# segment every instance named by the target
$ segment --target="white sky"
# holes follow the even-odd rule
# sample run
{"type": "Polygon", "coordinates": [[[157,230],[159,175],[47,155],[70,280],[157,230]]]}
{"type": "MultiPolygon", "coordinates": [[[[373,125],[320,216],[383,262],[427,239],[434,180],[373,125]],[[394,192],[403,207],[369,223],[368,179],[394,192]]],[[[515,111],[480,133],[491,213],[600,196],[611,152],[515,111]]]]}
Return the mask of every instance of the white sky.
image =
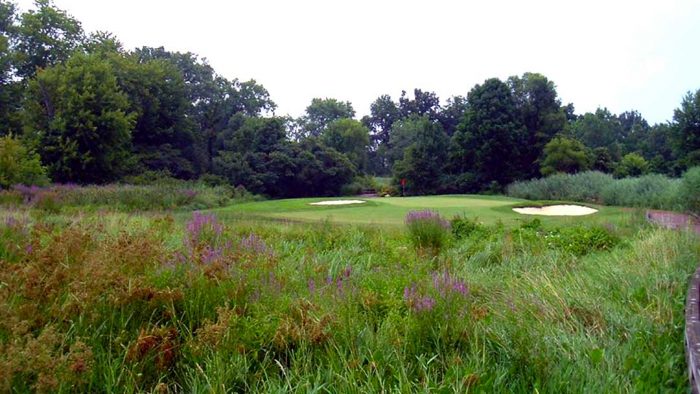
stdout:
{"type": "MultiPolygon", "coordinates": [[[[228,78],[254,79],[267,88],[278,107],[277,114],[300,116],[313,97],[329,97],[351,101],[359,116],[369,113],[369,104],[382,94],[390,94],[396,101],[402,90],[420,89],[437,92],[443,104],[452,95],[466,95],[473,86],[492,76],[503,79],[529,71],[542,73],[555,83],[563,103],[573,102],[579,114],[604,106],[616,113],[635,108],[651,123],[669,121],[685,93],[700,89],[700,0],[618,1],[614,0],[558,1],[531,0],[453,1],[441,0],[405,1],[259,0],[254,1],[176,0],[55,0],[55,4],[81,21],[86,31],[102,30],[114,33],[128,49],[143,46],[163,46],[170,51],[190,51],[208,59],[217,72],[228,78]]],[[[30,9],[32,0],[19,0],[20,9],[30,9]]]]}

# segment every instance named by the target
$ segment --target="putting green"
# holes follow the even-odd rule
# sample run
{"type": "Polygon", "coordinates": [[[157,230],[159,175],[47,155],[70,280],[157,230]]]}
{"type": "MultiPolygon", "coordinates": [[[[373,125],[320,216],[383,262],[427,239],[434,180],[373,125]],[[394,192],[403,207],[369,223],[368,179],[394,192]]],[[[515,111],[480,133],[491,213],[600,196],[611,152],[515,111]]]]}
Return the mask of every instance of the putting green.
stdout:
{"type": "MultiPolygon", "coordinates": [[[[410,211],[429,209],[436,211],[447,218],[459,215],[478,218],[485,223],[490,224],[500,221],[507,225],[533,219],[511,211],[514,206],[521,206],[528,201],[500,196],[466,195],[445,195],[443,196],[368,198],[359,198],[368,202],[362,204],[318,206],[309,205],[309,203],[332,200],[342,200],[347,198],[312,198],[272,200],[239,204],[214,210],[218,214],[227,216],[312,222],[326,220],[337,223],[372,224],[402,224],[406,215],[410,211]]],[[[600,212],[586,217],[539,217],[543,222],[564,223],[599,222],[630,214],[614,207],[596,207],[600,212]]]]}

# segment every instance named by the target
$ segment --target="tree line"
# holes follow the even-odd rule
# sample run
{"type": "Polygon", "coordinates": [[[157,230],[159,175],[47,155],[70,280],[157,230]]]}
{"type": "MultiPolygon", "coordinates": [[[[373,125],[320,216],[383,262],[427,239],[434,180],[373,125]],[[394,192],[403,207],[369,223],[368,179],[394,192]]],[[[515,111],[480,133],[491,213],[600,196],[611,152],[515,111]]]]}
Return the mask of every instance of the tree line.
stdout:
{"type": "Polygon", "coordinates": [[[410,194],[498,191],[511,182],[554,173],[595,169],[622,176],[653,172],[676,175],[700,161],[700,91],[686,95],[670,123],[650,126],[636,110],[616,115],[604,109],[576,116],[573,104],[562,105],[554,83],[541,74],[527,73],[501,81],[495,77],[473,87],[466,96],[449,97],[444,105],[435,93],[415,88],[411,96],[404,91],[397,100],[384,94],[371,103],[370,114],[358,120],[352,103],[330,98],[314,98],[300,118],[275,115],[276,106],[265,87],[255,81],[230,80],[216,73],[206,60],[192,53],[172,52],[148,46],[127,51],[115,36],[105,32],[85,33],[77,20],[47,0],[35,0],[35,9],[21,13],[12,1],[0,0],[0,150],[6,158],[0,161],[0,187],[49,179],[55,182],[106,183],[141,174],[160,174],[182,179],[200,179],[243,186],[252,192],[278,197],[340,194],[352,183],[371,186],[368,175],[392,176],[397,184],[403,178],[410,194]]]}

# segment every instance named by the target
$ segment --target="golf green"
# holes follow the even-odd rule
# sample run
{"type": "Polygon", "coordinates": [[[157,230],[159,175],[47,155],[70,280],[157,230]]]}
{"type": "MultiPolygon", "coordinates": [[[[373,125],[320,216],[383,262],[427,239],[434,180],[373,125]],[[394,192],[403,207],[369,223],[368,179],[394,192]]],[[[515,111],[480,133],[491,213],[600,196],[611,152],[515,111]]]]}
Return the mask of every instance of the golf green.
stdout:
{"type": "Polygon", "coordinates": [[[527,200],[498,196],[470,195],[444,195],[442,196],[370,198],[309,198],[261,201],[238,204],[215,210],[219,214],[264,219],[271,219],[310,222],[326,220],[336,223],[369,224],[402,224],[407,212],[419,210],[433,210],[448,218],[458,215],[465,215],[472,218],[476,217],[482,222],[490,224],[500,221],[507,225],[538,217],[545,223],[574,223],[607,221],[613,219],[619,220],[623,216],[630,216],[631,212],[612,207],[604,207],[594,206],[601,211],[592,215],[577,217],[550,217],[521,215],[512,211],[512,207],[527,205],[527,200]],[[362,204],[318,206],[309,204],[322,201],[345,200],[345,199],[364,200],[362,204]]]}

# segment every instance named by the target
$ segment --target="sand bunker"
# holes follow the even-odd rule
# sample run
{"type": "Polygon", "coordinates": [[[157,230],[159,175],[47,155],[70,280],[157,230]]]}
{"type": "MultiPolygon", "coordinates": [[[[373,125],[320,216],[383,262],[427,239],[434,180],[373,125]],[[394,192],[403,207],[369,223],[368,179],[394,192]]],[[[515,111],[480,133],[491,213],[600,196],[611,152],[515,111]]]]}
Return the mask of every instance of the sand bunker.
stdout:
{"type": "Polygon", "coordinates": [[[582,216],[592,214],[598,212],[598,210],[589,207],[576,205],[550,205],[552,206],[536,207],[515,208],[512,210],[520,214],[531,215],[558,216],[582,216]]]}
{"type": "Polygon", "coordinates": [[[322,201],[308,204],[311,205],[327,206],[338,205],[342,205],[359,204],[366,203],[366,201],[358,200],[330,200],[326,201],[322,201]]]}

